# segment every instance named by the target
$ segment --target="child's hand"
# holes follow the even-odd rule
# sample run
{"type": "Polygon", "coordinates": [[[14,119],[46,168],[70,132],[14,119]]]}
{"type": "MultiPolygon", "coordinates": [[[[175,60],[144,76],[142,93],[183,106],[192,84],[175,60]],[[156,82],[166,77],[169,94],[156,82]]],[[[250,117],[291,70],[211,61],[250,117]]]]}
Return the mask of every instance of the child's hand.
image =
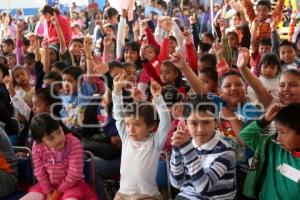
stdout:
{"type": "Polygon", "coordinates": [[[216,41],[213,45],[213,47],[214,53],[215,53],[217,58],[223,57],[224,51],[224,49],[220,43],[216,41]]]}
{"type": "Polygon", "coordinates": [[[51,16],[51,21],[55,27],[56,26],[59,25],[58,19],[56,14],[54,11],[53,16],[51,16]]]}
{"type": "Polygon", "coordinates": [[[62,196],[64,194],[56,190],[54,190],[51,194],[51,200],[60,200],[60,199],[62,196]]]}
{"type": "Polygon", "coordinates": [[[9,91],[14,88],[13,85],[11,76],[5,76],[3,81],[8,91],[9,91]]]}
{"type": "Polygon", "coordinates": [[[125,74],[118,74],[114,77],[113,81],[114,87],[113,89],[116,94],[120,94],[122,91],[123,86],[126,85],[127,82],[126,81],[125,74]]]}
{"type": "Polygon", "coordinates": [[[128,14],[128,10],[127,9],[123,9],[122,12],[122,16],[123,18],[127,18],[128,14]]]}
{"type": "Polygon", "coordinates": [[[187,45],[189,45],[193,43],[193,37],[191,33],[189,31],[185,31],[183,34],[184,38],[184,43],[187,45]]]}
{"type": "Polygon", "coordinates": [[[226,31],[227,25],[226,20],[223,18],[222,18],[218,20],[219,27],[221,32],[224,34],[225,34],[225,29],[226,31]]]}
{"type": "Polygon", "coordinates": [[[52,200],[52,196],[51,198],[52,194],[51,192],[46,195],[46,200],[52,200]]]}
{"type": "Polygon", "coordinates": [[[184,56],[180,53],[178,52],[174,52],[171,56],[170,60],[175,66],[176,67],[181,70],[186,68],[188,67],[185,60],[184,56]]]}
{"type": "Polygon", "coordinates": [[[165,17],[164,21],[162,25],[162,28],[168,33],[170,33],[172,28],[172,19],[169,17],[165,17]]]}
{"type": "Polygon", "coordinates": [[[131,94],[132,97],[134,101],[144,100],[143,99],[143,92],[136,87],[133,87],[131,94]]]}
{"type": "Polygon", "coordinates": [[[85,50],[91,50],[93,43],[92,37],[90,35],[86,35],[84,39],[84,46],[85,50]]]}
{"type": "Polygon", "coordinates": [[[181,121],[180,121],[177,127],[177,130],[174,132],[172,137],[171,138],[171,142],[172,146],[179,147],[181,146],[190,140],[190,135],[187,129],[185,122],[181,121]]]}
{"type": "Polygon", "coordinates": [[[20,34],[22,34],[24,29],[23,27],[23,23],[19,22],[17,24],[17,32],[20,34]]]}
{"type": "Polygon", "coordinates": [[[271,106],[270,107],[266,112],[264,115],[264,119],[268,122],[271,122],[277,114],[281,109],[284,106],[278,103],[276,103],[271,106]]]}
{"type": "Polygon", "coordinates": [[[135,21],[133,25],[133,32],[139,32],[140,26],[138,21],[135,21]]]}
{"type": "Polygon", "coordinates": [[[156,98],[160,96],[161,94],[162,88],[159,83],[158,83],[152,79],[151,80],[151,88],[150,88],[152,96],[154,97],[152,98],[156,98]]]}
{"type": "Polygon", "coordinates": [[[250,53],[248,49],[246,48],[239,48],[238,50],[239,52],[237,62],[236,64],[239,69],[241,69],[247,66],[248,63],[250,59],[250,53]]]}

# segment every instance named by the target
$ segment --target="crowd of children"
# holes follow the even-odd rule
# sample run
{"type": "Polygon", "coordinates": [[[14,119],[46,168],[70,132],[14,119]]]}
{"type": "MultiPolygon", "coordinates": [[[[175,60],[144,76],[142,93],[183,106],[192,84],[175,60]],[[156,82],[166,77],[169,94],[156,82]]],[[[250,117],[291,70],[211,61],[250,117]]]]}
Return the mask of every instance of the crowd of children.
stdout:
{"type": "Polygon", "coordinates": [[[249,0],[218,0],[212,9],[203,1],[188,0],[184,1],[135,1],[135,12],[131,8],[118,10],[107,3],[101,11],[94,3],[80,11],[73,2],[70,13],[63,13],[54,6],[46,5],[39,10],[39,16],[30,16],[27,21],[20,11],[16,17],[3,10],[0,17],[0,199],[11,198],[20,188],[17,164],[19,154],[15,154],[12,146],[25,146],[31,149],[36,184],[29,187],[22,200],[103,200],[111,198],[102,180],[113,179],[119,183],[118,191],[112,195],[115,200],[168,199],[184,200],[229,199],[275,199],[298,200],[300,196],[300,95],[300,9],[295,0],[294,7],[288,7],[284,0],[260,0],[253,2],[249,0]],[[84,177],[84,151],[89,151],[95,156],[96,188],[87,183],[84,177]],[[163,159],[168,169],[165,175],[173,188],[169,194],[157,184],[157,174],[161,169],[159,163],[163,159]],[[289,39],[281,39],[279,27],[281,23],[289,24],[289,39]],[[291,12],[290,18],[283,17],[285,12],[291,12]],[[169,156],[161,157],[163,151],[169,156]]]}

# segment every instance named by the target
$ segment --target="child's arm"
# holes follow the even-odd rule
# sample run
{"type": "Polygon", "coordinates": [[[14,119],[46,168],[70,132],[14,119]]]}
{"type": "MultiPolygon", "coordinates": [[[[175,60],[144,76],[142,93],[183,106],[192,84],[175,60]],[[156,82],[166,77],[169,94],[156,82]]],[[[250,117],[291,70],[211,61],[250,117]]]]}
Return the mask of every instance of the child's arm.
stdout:
{"type": "Polygon", "coordinates": [[[215,42],[213,45],[214,52],[217,58],[217,67],[216,65],[219,78],[220,76],[221,78],[224,74],[225,73],[230,70],[230,69],[227,63],[225,58],[224,57],[224,50],[222,45],[219,44],[221,43],[215,42]]]}
{"type": "Polygon", "coordinates": [[[251,23],[256,17],[255,11],[254,11],[252,2],[250,1],[252,0],[244,0],[244,6],[246,15],[251,23]]]}
{"type": "Polygon", "coordinates": [[[276,7],[275,8],[273,12],[273,15],[275,22],[276,25],[282,21],[282,14],[284,6],[284,4],[285,0],[279,0],[279,2],[278,2],[276,7]]]}
{"type": "Polygon", "coordinates": [[[177,147],[173,147],[170,162],[170,181],[173,187],[179,189],[183,186],[185,178],[183,158],[178,148],[177,147]]]}
{"type": "MultiPolygon", "coordinates": [[[[224,58],[228,65],[231,65],[232,61],[232,53],[231,49],[229,45],[228,37],[227,37],[225,32],[227,25],[225,19],[220,19],[219,21],[219,25],[222,37],[221,39],[221,43],[223,50],[222,57],[224,58]]],[[[219,60],[218,63],[222,61],[220,60],[219,60]]]]}
{"type": "Polygon", "coordinates": [[[65,55],[63,54],[67,51],[67,47],[65,39],[63,34],[62,29],[57,17],[56,13],[54,13],[54,14],[51,18],[51,20],[55,27],[57,34],[59,42],[60,48],[60,55],[65,55]]]}
{"type": "Polygon", "coordinates": [[[159,123],[155,137],[156,141],[158,141],[159,149],[162,150],[164,146],[166,140],[171,126],[171,118],[167,107],[165,103],[161,94],[161,90],[162,90],[161,86],[156,82],[153,80],[151,80],[151,93],[153,97],[153,103],[155,106],[157,110],[159,118],[159,123]]]}
{"type": "Polygon", "coordinates": [[[159,43],[161,43],[164,37],[164,32],[162,28],[162,24],[164,19],[162,18],[164,17],[159,17],[158,19],[157,26],[154,33],[155,40],[159,43]]]}
{"type": "Polygon", "coordinates": [[[118,25],[117,39],[116,50],[116,57],[117,59],[121,58],[122,54],[123,47],[125,46],[126,30],[125,26],[126,26],[127,11],[125,10],[123,10],[122,15],[120,18],[120,21],[118,25]]]}
{"type": "Polygon", "coordinates": [[[276,28],[276,24],[274,20],[275,19],[273,19],[270,25],[271,25],[271,36],[272,48],[272,52],[277,55],[279,56],[279,49],[278,51],[280,44],[280,38],[276,28]]]}
{"type": "Polygon", "coordinates": [[[113,93],[112,91],[113,110],[113,117],[116,121],[116,127],[121,138],[121,140],[123,140],[125,136],[125,131],[124,114],[124,110],[122,94],[122,88],[125,83],[125,75],[123,74],[119,74],[114,78],[113,93]]]}
{"type": "Polygon", "coordinates": [[[264,115],[263,119],[253,122],[241,130],[240,135],[241,138],[245,143],[248,147],[255,151],[257,148],[261,143],[261,141],[267,137],[270,137],[270,135],[264,135],[260,134],[264,131],[264,128],[268,126],[272,121],[281,108],[280,104],[273,104],[275,105],[270,106],[264,115]]]}
{"type": "Polygon", "coordinates": [[[240,48],[239,50],[239,54],[237,62],[237,68],[238,66],[240,72],[247,84],[249,84],[253,89],[260,103],[261,102],[265,107],[265,108],[269,106],[273,100],[273,97],[268,91],[263,84],[259,79],[259,78],[254,75],[247,66],[248,62],[250,58],[250,54],[247,48],[240,48]]]}
{"type": "Polygon", "coordinates": [[[178,48],[181,53],[185,53],[184,42],[183,44],[184,39],[181,29],[180,29],[175,21],[172,21],[173,33],[176,39],[178,44],[178,48]]]}
{"type": "Polygon", "coordinates": [[[45,74],[49,72],[50,70],[50,59],[49,52],[48,41],[46,40],[45,39],[42,43],[43,51],[44,55],[42,60],[43,66],[43,70],[45,74]]]}
{"type": "Polygon", "coordinates": [[[154,46],[154,47],[159,49],[160,47],[159,45],[156,41],[154,36],[150,29],[151,28],[146,27],[148,28],[145,28],[145,32],[147,37],[148,43],[149,44],[154,46]]]}
{"type": "Polygon", "coordinates": [[[251,31],[250,31],[251,33],[250,48],[252,51],[253,52],[259,51],[258,50],[259,42],[257,40],[257,35],[259,27],[259,22],[258,20],[254,20],[252,23],[251,27],[251,31]]]}
{"type": "Polygon", "coordinates": [[[179,69],[186,78],[192,89],[198,94],[206,94],[209,92],[203,87],[202,82],[188,65],[186,64],[185,59],[181,54],[176,52],[171,59],[176,67],[179,69]]]}
{"type": "Polygon", "coordinates": [[[16,41],[16,57],[17,65],[22,65],[24,64],[24,60],[23,45],[23,25],[19,23],[17,24],[16,41]]]}
{"type": "Polygon", "coordinates": [[[146,62],[148,63],[143,64],[143,67],[147,74],[161,85],[163,85],[163,84],[160,78],[157,74],[153,66],[150,62],[146,62]]]}
{"type": "Polygon", "coordinates": [[[158,54],[158,59],[160,63],[161,63],[169,58],[169,38],[167,37],[165,37],[162,42],[161,44],[160,51],[159,56],[158,54]]]}
{"type": "Polygon", "coordinates": [[[28,122],[30,117],[31,111],[31,109],[24,100],[19,94],[18,92],[17,94],[13,86],[12,81],[10,76],[6,76],[4,79],[4,82],[8,91],[10,95],[10,97],[14,107],[24,116],[28,122]]]}
{"type": "Polygon", "coordinates": [[[83,152],[83,148],[79,139],[72,135],[66,135],[66,139],[68,143],[69,148],[68,161],[69,159],[67,173],[65,178],[62,182],[58,188],[58,192],[60,192],[65,193],[68,189],[72,187],[78,183],[78,181],[82,180],[83,174],[84,161],[83,152]]]}
{"type": "Polygon", "coordinates": [[[34,168],[34,174],[38,182],[42,189],[44,194],[47,194],[53,191],[53,189],[49,179],[48,174],[44,166],[43,159],[43,151],[41,147],[35,142],[33,143],[32,152],[32,156],[34,168]]]}
{"type": "Polygon", "coordinates": [[[185,50],[187,58],[188,63],[189,65],[197,75],[198,71],[198,60],[197,55],[195,49],[195,47],[193,43],[193,35],[189,32],[187,31],[183,33],[185,40],[184,39],[185,46],[185,50]]]}

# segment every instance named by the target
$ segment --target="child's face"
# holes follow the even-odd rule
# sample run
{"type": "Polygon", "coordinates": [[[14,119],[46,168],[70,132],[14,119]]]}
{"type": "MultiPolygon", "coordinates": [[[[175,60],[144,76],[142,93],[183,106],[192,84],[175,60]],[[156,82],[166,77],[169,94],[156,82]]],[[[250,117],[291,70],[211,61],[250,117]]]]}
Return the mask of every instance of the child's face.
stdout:
{"type": "Polygon", "coordinates": [[[263,5],[258,5],[256,9],[256,12],[257,18],[260,22],[261,21],[265,20],[268,16],[270,11],[268,7],[263,5]]]}
{"type": "Polygon", "coordinates": [[[259,45],[259,49],[258,50],[261,57],[262,57],[266,54],[271,52],[271,46],[267,45],[259,45]]]}
{"type": "Polygon", "coordinates": [[[49,59],[50,63],[54,63],[57,59],[57,55],[55,51],[56,50],[54,50],[50,48],[49,51],[49,59]]]}
{"type": "Polygon", "coordinates": [[[162,82],[166,85],[168,84],[175,85],[176,78],[178,77],[178,73],[173,70],[175,69],[170,69],[172,68],[164,64],[162,64],[160,68],[160,78],[162,82]]]}
{"type": "Polygon", "coordinates": [[[114,30],[109,27],[105,27],[104,30],[105,34],[109,35],[111,38],[115,38],[114,30]]]}
{"type": "Polygon", "coordinates": [[[15,65],[16,67],[17,61],[16,63],[16,58],[13,56],[8,56],[7,59],[7,63],[10,69],[12,69],[15,65]]]}
{"type": "Polygon", "coordinates": [[[296,58],[296,52],[293,47],[289,46],[281,46],[279,50],[280,58],[282,60],[283,60],[285,64],[290,64],[294,62],[296,58]]]}
{"type": "Polygon", "coordinates": [[[120,67],[114,67],[110,70],[110,74],[113,79],[116,75],[121,74],[126,74],[126,70],[120,67]]]}
{"type": "Polygon", "coordinates": [[[13,52],[14,49],[12,45],[9,45],[5,43],[3,43],[2,46],[2,51],[5,53],[9,53],[13,52]]]}
{"type": "Polygon", "coordinates": [[[177,42],[176,42],[173,40],[169,40],[169,52],[171,53],[175,52],[177,46],[177,42]]]}
{"type": "Polygon", "coordinates": [[[156,58],[157,56],[155,51],[153,47],[147,47],[144,51],[146,59],[148,59],[150,61],[156,58]]]}
{"type": "Polygon", "coordinates": [[[63,82],[62,83],[63,90],[64,94],[68,95],[72,95],[77,94],[77,80],[74,79],[74,77],[68,74],[63,74],[62,79],[63,82]]]}
{"type": "Polygon", "coordinates": [[[134,141],[142,141],[146,139],[153,128],[153,126],[149,126],[147,125],[142,117],[138,117],[138,118],[132,115],[133,116],[129,116],[125,117],[125,127],[128,137],[134,141]]]}
{"type": "Polygon", "coordinates": [[[83,48],[83,44],[82,44],[79,42],[73,42],[70,47],[70,51],[72,54],[76,56],[80,56],[82,48],[83,48]]]}
{"type": "Polygon", "coordinates": [[[239,76],[235,75],[230,75],[226,77],[225,77],[221,86],[220,91],[220,96],[225,100],[228,105],[234,107],[238,105],[238,103],[241,103],[245,101],[246,95],[246,88],[245,84],[241,78],[239,76]]]}
{"type": "Polygon", "coordinates": [[[275,78],[278,72],[278,66],[276,65],[266,65],[262,64],[261,67],[261,75],[266,78],[270,79],[275,78]]]}
{"type": "Polygon", "coordinates": [[[61,127],[55,131],[53,131],[50,135],[46,135],[42,138],[42,142],[49,147],[56,150],[60,150],[60,149],[64,148],[65,144],[65,135],[61,127]]]}
{"type": "Polygon", "coordinates": [[[300,101],[300,82],[299,78],[295,75],[289,73],[285,73],[281,75],[280,80],[278,91],[278,95],[279,99],[282,104],[287,105],[294,103],[299,103],[300,101]]]}
{"type": "Polygon", "coordinates": [[[231,49],[235,49],[237,47],[238,43],[238,38],[236,38],[236,36],[232,34],[228,34],[228,37],[229,45],[231,49]]]}
{"type": "Polygon", "coordinates": [[[16,72],[15,70],[14,77],[16,81],[19,86],[27,86],[25,85],[29,84],[29,77],[28,73],[24,70],[17,70],[16,72]]]}
{"type": "Polygon", "coordinates": [[[124,56],[125,62],[130,62],[135,63],[138,59],[138,52],[136,51],[131,50],[133,49],[129,49],[125,51],[124,56]]]}
{"type": "Polygon", "coordinates": [[[42,99],[38,97],[34,96],[33,95],[32,101],[33,105],[32,110],[34,114],[35,115],[41,113],[50,112],[50,105],[49,105],[42,99]]]}
{"type": "Polygon", "coordinates": [[[206,90],[206,91],[214,93],[216,91],[217,87],[217,83],[208,77],[204,74],[203,73],[199,73],[198,76],[202,83],[202,85],[206,90]]]}
{"type": "Polygon", "coordinates": [[[127,80],[130,84],[131,86],[135,85],[136,81],[136,70],[134,66],[127,66],[126,68],[127,80]]]}
{"type": "Polygon", "coordinates": [[[293,151],[300,148],[300,134],[297,134],[296,131],[283,124],[282,124],[279,122],[275,122],[277,130],[278,135],[276,139],[282,148],[288,151],[293,151]]]}
{"type": "Polygon", "coordinates": [[[198,145],[200,145],[204,144],[210,140],[213,136],[215,131],[216,126],[216,122],[214,116],[213,118],[213,114],[202,111],[194,113],[192,113],[187,119],[187,128],[192,137],[198,145]]]}
{"type": "Polygon", "coordinates": [[[204,43],[208,44],[212,44],[213,42],[210,38],[204,35],[201,35],[201,42],[204,43]]]}

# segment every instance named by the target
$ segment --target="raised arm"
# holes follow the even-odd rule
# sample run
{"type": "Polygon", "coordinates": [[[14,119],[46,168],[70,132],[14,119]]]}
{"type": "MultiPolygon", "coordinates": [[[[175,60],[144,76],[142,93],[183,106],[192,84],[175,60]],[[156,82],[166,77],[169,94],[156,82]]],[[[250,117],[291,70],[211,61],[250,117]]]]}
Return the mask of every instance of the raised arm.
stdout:
{"type": "Polygon", "coordinates": [[[251,23],[253,20],[255,20],[256,16],[253,6],[252,2],[250,1],[252,0],[244,0],[244,6],[246,15],[251,23]]]}
{"type": "Polygon", "coordinates": [[[24,64],[24,60],[23,45],[23,24],[19,23],[17,24],[16,41],[16,57],[17,65],[22,65],[24,64]]]}
{"type": "Polygon", "coordinates": [[[127,11],[125,10],[124,9],[120,18],[120,21],[118,25],[117,39],[116,50],[116,55],[117,59],[121,58],[122,54],[123,47],[125,46],[126,30],[126,25],[127,11]]]}
{"type": "Polygon", "coordinates": [[[63,34],[62,29],[57,17],[56,13],[54,13],[54,14],[51,18],[51,20],[55,27],[57,33],[58,41],[59,39],[60,51],[60,55],[63,55],[67,50],[67,45],[63,34]]]}
{"type": "Polygon", "coordinates": [[[262,103],[265,108],[266,108],[270,105],[273,100],[273,97],[268,91],[263,84],[250,70],[247,66],[248,63],[250,58],[250,54],[248,49],[244,48],[240,48],[237,62],[237,66],[247,84],[249,84],[253,89],[255,93],[258,98],[259,102],[262,103]]]}

